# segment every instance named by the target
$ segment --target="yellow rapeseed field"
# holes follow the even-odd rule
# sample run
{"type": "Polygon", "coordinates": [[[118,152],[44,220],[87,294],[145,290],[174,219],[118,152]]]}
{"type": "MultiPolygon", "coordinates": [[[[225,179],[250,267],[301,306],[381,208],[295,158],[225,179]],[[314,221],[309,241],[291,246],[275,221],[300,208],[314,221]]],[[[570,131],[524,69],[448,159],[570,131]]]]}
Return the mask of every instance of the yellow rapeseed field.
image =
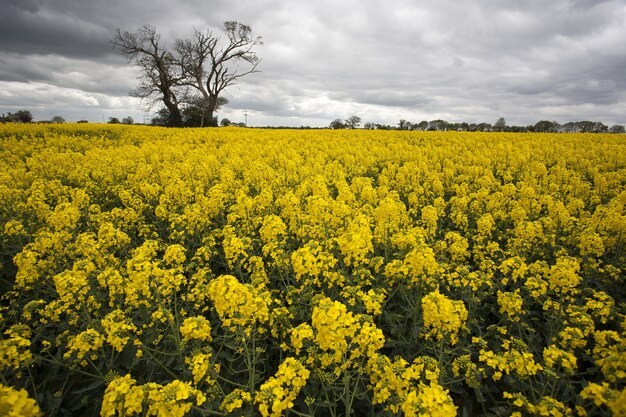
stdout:
{"type": "Polygon", "coordinates": [[[346,130],[164,129],[149,126],[64,125],[0,125],[0,269],[2,296],[0,315],[0,416],[253,416],[523,416],[626,416],[626,140],[624,135],[374,131],[346,130]]]}

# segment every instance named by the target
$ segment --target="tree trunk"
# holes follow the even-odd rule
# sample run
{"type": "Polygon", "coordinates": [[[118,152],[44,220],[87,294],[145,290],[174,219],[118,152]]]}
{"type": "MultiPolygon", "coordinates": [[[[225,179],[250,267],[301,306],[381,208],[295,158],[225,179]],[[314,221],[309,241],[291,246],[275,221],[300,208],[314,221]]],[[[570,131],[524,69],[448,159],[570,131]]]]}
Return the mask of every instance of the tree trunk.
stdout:
{"type": "Polygon", "coordinates": [[[214,126],[213,121],[214,120],[213,115],[215,111],[215,109],[217,105],[217,97],[213,96],[211,96],[208,101],[206,113],[208,118],[207,125],[212,126],[214,126]]]}
{"type": "Polygon", "coordinates": [[[163,101],[169,113],[167,123],[168,126],[179,127],[183,126],[181,113],[176,103],[175,104],[168,95],[164,95],[163,101]]]}
{"type": "Polygon", "coordinates": [[[204,109],[202,109],[201,112],[201,119],[200,126],[201,128],[204,127],[205,113],[204,109]]]}

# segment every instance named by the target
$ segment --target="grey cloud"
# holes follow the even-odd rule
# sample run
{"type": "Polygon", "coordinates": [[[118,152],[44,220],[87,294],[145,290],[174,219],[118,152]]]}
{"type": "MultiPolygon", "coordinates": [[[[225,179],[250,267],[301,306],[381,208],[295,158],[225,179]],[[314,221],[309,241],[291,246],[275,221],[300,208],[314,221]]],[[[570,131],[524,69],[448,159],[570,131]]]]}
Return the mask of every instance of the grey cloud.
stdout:
{"type": "Polygon", "coordinates": [[[6,7],[6,9],[16,8],[30,13],[34,13],[38,11],[44,0],[7,0],[6,7]]]}
{"type": "Polygon", "coordinates": [[[587,9],[606,3],[610,3],[613,1],[611,0],[571,0],[571,6],[574,8],[578,8],[587,9]]]}
{"type": "Polygon", "coordinates": [[[57,54],[67,56],[76,56],[95,57],[112,52],[108,40],[109,33],[106,29],[88,21],[77,20],[69,16],[40,8],[34,12],[13,7],[7,7],[0,16],[0,50],[26,54],[38,53],[43,54],[57,54]]]}
{"type": "MultiPolygon", "coordinates": [[[[116,28],[133,31],[145,24],[155,25],[166,41],[190,35],[193,27],[219,29],[223,21],[234,19],[250,24],[256,33],[263,36],[266,45],[258,49],[262,72],[243,79],[239,86],[229,90],[230,104],[222,110],[223,115],[249,110],[257,120],[318,121],[360,113],[364,120],[395,124],[400,117],[414,120],[442,117],[449,120],[490,121],[502,115],[510,122],[529,123],[544,118],[578,119],[595,117],[608,123],[622,122],[626,101],[626,49],[622,46],[626,35],[626,2],[622,0],[530,0],[426,1],[398,0],[391,4],[382,0],[301,2],[224,0],[185,0],[174,4],[168,0],[98,2],[79,0],[9,0],[0,17],[0,85],[2,110],[15,102],[19,83],[39,83],[59,88],[52,95],[70,111],[81,112],[71,107],[87,96],[95,96],[102,110],[119,111],[122,105],[134,106],[131,111],[142,112],[138,101],[125,101],[127,91],[135,85],[136,70],[125,63],[108,43],[116,28]],[[59,91],[75,91],[76,98],[61,96],[59,91]]],[[[43,97],[27,93],[37,104],[43,97]]]]}
{"type": "Polygon", "coordinates": [[[0,81],[39,82],[47,82],[56,86],[67,88],[72,88],[83,91],[115,95],[127,95],[128,91],[135,87],[135,80],[138,74],[132,67],[121,66],[114,59],[113,62],[88,60],[84,59],[68,58],[56,55],[30,55],[24,56],[14,53],[6,53],[0,52],[0,58],[4,64],[0,68],[0,81]],[[115,79],[115,84],[107,81],[111,79],[115,79]]]}

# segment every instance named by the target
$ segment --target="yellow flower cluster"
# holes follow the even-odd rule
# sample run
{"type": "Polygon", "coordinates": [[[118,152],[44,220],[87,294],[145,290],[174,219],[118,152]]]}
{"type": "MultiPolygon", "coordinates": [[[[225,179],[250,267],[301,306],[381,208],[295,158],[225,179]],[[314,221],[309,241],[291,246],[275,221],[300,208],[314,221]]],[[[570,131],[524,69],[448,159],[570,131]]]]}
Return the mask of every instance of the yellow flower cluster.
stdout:
{"type": "Polygon", "coordinates": [[[175,244],[167,247],[163,256],[165,263],[171,266],[179,266],[183,265],[186,260],[185,248],[179,244],[175,244]]]}
{"type": "Polygon", "coordinates": [[[223,240],[223,246],[226,259],[231,267],[237,263],[242,261],[248,256],[247,251],[249,244],[237,236],[232,226],[226,226],[223,230],[224,237],[223,240]]]}
{"type": "Polygon", "coordinates": [[[521,341],[513,339],[502,342],[502,352],[498,354],[492,351],[481,349],[480,351],[479,360],[495,371],[492,375],[494,381],[500,380],[504,373],[508,375],[513,374],[517,375],[522,378],[526,378],[530,376],[535,375],[543,369],[541,365],[535,362],[534,358],[532,353],[524,351],[525,347],[521,341]]]}
{"type": "Polygon", "coordinates": [[[557,259],[556,264],[551,267],[548,277],[548,287],[558,293],[569,293],[574,292],[581,280],[580,276],[578,274],[580,267],[578,261],[574,259],[561,257],[557,259]]]}
{"type": "Polygon", "coordinates": [[[577,359],[571,352],[565,351],[553,345],[544,348],[543,355],[544,362],[547,367],[555,369],[560,367],[566,374],[571,375],[577,370],[577,359]]]}
{"type": "Polygon", "coordinates": [[[517,289],[513,292],[503,292],[498,289],[497,296],[497,301],[500,309],[500,313],[506,316],[510,319],[514,321],[518,320],[521,313],[523,313],[523,299],[520,293],[520,289],[517,289]]]}
{"type": "Polygon", "coordinates": [[[227,395],[226,395],[219,408],[222,412],[231,413],[235,410],[242,408],[244,404],[252,402],[252,396],[247,392],[243,391],[240,389],[236,389],[227,395]]]}
{"type": "Polygon", "coordinates": [[[147,393],[147,416],[168,417],[182,417],[186,415],[195,401],[195,405],[201,405],[205,402],[206,398],[202,392],[190,386],[190,384],[178,380],[174,380],[168,384],[162,385],[155,383],[149,383],[144,386],[147,393]]]}
{"type": "Polygon", "coordinates": [[[142,413],[144,398],[144,391],[143,387],[135,385],[137,381],[128,374],[122,377],[116,377],[109,383],[105,391],[100,413],[100,417],[123,416],[129,416],[138,415],[142,413]]]}
{"type": "Polygon", "coordinates": [[[209,342],[212,340],[211,333],[211,327],[209,321],[205,317],[199,316],[186,318],[180,328],[181,335],[182,335],[184,340],[197,340],[205,342],[209,342]]]}
{"type": "Polygon", "coordinates": [[[468,312],[463,302],[459,300],[454,301],[450,299],[437,290],[428,294],[422,298],[422,306],[424,327],[427,331],[424,335],[426,339],[432,337],[437,340],[441,340],[445,338],[449,339],[452,345],[458,343],[458,335],[467,320],[468,312]]]}
{"type": "Polygon", "coordinates": [[[24,325],[18,325],[17,324],[4,331],[4,335],[8,337],[0,340],[0,370],[3,370],[7,368],[19,369],[21,366],[28,365],[32,359],[32,355],[29,349],[31,345],[30,339],[32,332],[30,328],[24,325]]]}
{"type": "MultiPolygon", "coordinates": [[[[340,370],[349,367],[354,359],[360,357],[372,357],[384,344],[383,332],[361,315],[356,315],[348,311],[346,305],[340,302],[332,300],[326,297],[321,297],[313,309],[311,321],[315,345],[324,352],[319,358],[323,368],[332,364],[339,365],[334,371],[338,374],[340,370]]],[[[303,339],[311,334],[306,327],[302,327],[294,333],[297,346],[301,345],[303,339]]],[[[307,359],[310,363],[313,358],[307,359]]]]}
{"type": "Polygon", "coordinates": [[[406,254],[403,260],[395,260],[388,263],[385,268],[385,274],[390,278],[392,282],[400,278],[405,280],[416,286],[427,284],[429,286],[436,282],[433,278],[440,272],[441,268],[436,259],[434,250],[426,244],[416,244],[414,248],[406,254]]]}
{"type": "Polygon", "coordinates": [[[102,326],[106,334],[106,340],[117,352],[121,352],[128,343],[131,338],[137,333],[138,329],[130,319],[126,317],[123,311],[116,309],[104,317],[101,321],[102,326]]]}
{"type": "Polygon", "coordinates": [[[611,412],[613,416],[622,416],[626,415],[626,388],[619,390],[611,389],[608,383],[596,384],[598,383],[589,383],[581,392],[581,398],[592,401],[597,407],[606,406],[611,412]]]}
{"type": "Polygon", "coordinates": [[[275,375],[262,384],[256,394],[254,401],[263,417],[277,417],[283,415],[284,411],[293,406],[293,402],[308,380],[310,373],[297,359],[289,357],[281,363],[275,375]]]}
{"type": "Polygon", "coordinates": [[[523,395],[519,393],[510,393],[505,391],[503,394],[503,398],[512,400],[513,405],[525,411],[531,415],[543,416],[564,417],[572,416],[572,410],[560,401],[548,396],[544,396],[536,403],[531,402],[523,395]]]}
{"type": "Polygon", "coordinates": [[[210,282],[207,289],[209,297],[213,303],[221,319],[224,326],[234,331],[239,327],[243,328],[246,336],[249,336],[253,325],[266,323],[269,319],[268,300],[266,293],[259,293],[255,288],[250,285],[242,284],[232,275],[223,275],[210,282]]]}
{"type": "Polygon", "coordinates": [[[417,390],[411,390],[401,408],[405,416],[410,417],[415,417],[427,415],[437,417],[452,417],[457,415],[457,408],[454,404],[447,391],[440,385],[436,383],[432,383],[429,385],[420,384],[417,390]]]}
{"type": "Polygon", "coordinates": [[[8,417],[37,417],[42,416],[40,409],[35,400],[30,398],[26,390],[23,389],[17,390],[11,387],[0,384],[0,415],[8,417]]]}
{"type": "MultiPolygon", "coordinates": [[[[319,286],[321,284],[320,275],[328,276],[328,272],[336,265],[337,261],[331,254],[323,250],[321,246],[312,240],[302,247],[294,251],[291,256],[291,260],[295,277],[299,280],[305,277],[309,278],[311,283],[319,286]]],[[[329,287],[333,285],[332,280],[329,280],[329,287]]]]}
{"type": "Polygon", "coordinates": [[[369,219],[364,215],[360,215],[351,220],[345,232],[337,238],[337,242],[344,257],[344,262],[348,265],[356,266],[368,263],[368,256],[373,252],[372,238],[373,238],[369,223],[369,219]]]}
{"type": "Polygon", "coordinates": [[[101,417],[142,415],[162,417],[183,417],[188,413],[194,402],[198,405],[204,404],[206,398],[200,391],[181,381],[175,380],[165,385],[154,383],[147,383],[143,385],[137,385],[137,381],[128,375],[115,377],[106,388],[100,413],[101,417]]]}
{"type": "Polygon", "coordinates": [[[195,385],[199,385],[203,381],[212,386],[215,382],[208,373],[209,373],[211,363],[212,353],[198,353],[190,358],[186,358],[186,362],[189,366],[192,373],[193,379],[195,385]]]}
{"type": "Polygon", "coordinates": [[[597,331],[594,333],[595,345],[593,352],[593,357],[596,363],[600,368],[608,381],[612,382],[621,381],[626,381],[626,331],[621,335],[614,331],[606,330],[608,331],[597,331]]]}
{"type": "MultiPolygon", "coordinates": [[[[96,351],[102,347],[105,339],[101,333],[93,329],[88,329],[74,336],[71,336],[67,343],[68,351],[63,355],[66,359],[74,357],[79,360],[82,366],[86,366],[87,362],[84,358],[88,353],[96,351]]],[[[95,360],[98,356],[94,353],[88,356],[91,360],[95,360]]]]}
{"type": "MultiPolygon", "coordinates": [[[[419,385],[421,391],[428,385],[436,385],[441,372],[435,359],[427,357],[418,357],[410,364],[402,358],[396,358],[393,362],[385,355],[375,354],[368,359],[367,370],[371,383],[370,388],[373,392],[373,404],[385,404],[385,408],[393,413],[398,413],[401,408],[411,410],[406,412],[416,412],[417,402],[415,387],[419,385]]],[[[449,397],[445,404],[452,404],[449,397]]]]}

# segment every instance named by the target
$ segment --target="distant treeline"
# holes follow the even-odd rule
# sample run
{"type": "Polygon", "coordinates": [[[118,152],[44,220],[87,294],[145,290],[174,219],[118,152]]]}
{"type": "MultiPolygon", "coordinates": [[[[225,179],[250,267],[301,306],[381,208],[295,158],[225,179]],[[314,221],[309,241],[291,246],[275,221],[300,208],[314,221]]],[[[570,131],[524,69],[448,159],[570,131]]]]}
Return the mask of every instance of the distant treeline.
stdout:
{"type": "MultiPolygon", "coordinates": [[[[508,126],[504,118],[499,118],[494,124],[486,123],[469,123],[463,122],[457,123],[449,122],[440,119],[415,123],[402,119],[395,125],[391,125],[367,122],[362,127],[366,129],[392,130],[435,131],[444,131],[453,130],[457,131],[510,132],[583,133],[626,133],[625,125],[618,125],[608,126],[601,122],[593,121],[578,121],[561,124],[555,121],[541,120],[533,125],[521,126],[508,126]]],[[[344,121],[337,119],[330,123],[330,128],[336,129],[353,128],[358,128],[361,119],[357,116],[352,116],[344,121]]]]}
{"type": "MultiPolygon", "coordinates": [[[[396,130],[419,131],[470,131],[493,132],[531,132],[554,133],[609,133],[622,134],[626,133],[626,129],[624,125],[617,124],[610,127],[601,122],[593,121],[578,121],[561,124],[555,121],[541,120],[533,125],[521,126],[508,126],[504,118],[499,118],[494,124],[482,123],[450,122],[440,119],[415,123],[402,119],[395,125],[366,122],[362,128],[370,130],[396,130]]],[[[0,114],[0,123],[29,123],[33,122],[32,114],[27,110],[20,110],[15,113],[0,114]]],[[[337,118],[331,122],[329,128],[334,129],[353,129],[360,128],[361,118],[354,115],[343,121],[337,118]]],[[[200,121],[197,107],[187,107],[183,113],[184,126],[191,127],[198,127],[203,125],[200,121]]],[[[166,109],[161,109],[151,121],[151,125],[166,126],[166,109]]],[[[114,124],[134,124],[132,117],[128,116],[121,120],[116,117],[110,117],[107,123],[114,124]]],[[[292,127],[284,126],[267,126],[259,128],[270,129],[317,129],[309,126],[292,127]]],[[[225,118],[220,121],[220,126],[234,126],[245,127],[246,123],[234,123],[225,118]]],[[[37,123],[65,123],[64,118],[55,115],[51,120],[37,123]]],[[[215,116],[213,121],[204,125],[217,126],[217,119],[215,116]]],[[[86,124],[87,120],[81,120],[77,122],[86,124]]]]}

